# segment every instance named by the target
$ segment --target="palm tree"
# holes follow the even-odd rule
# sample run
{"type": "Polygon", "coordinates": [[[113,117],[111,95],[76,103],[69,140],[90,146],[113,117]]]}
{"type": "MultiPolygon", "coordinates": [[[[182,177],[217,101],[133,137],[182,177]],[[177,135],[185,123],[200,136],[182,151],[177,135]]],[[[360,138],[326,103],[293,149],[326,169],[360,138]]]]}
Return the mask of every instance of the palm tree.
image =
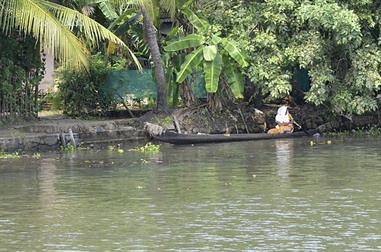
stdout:
{"type": "Polygon", "coordinates": [[[144,6],[142,6],[141,11],[143,15],[143,23],[146,37],[149,48],[154,66],[154,70],[157,87],[157,111],[165,111],[168,109],[167,92],[167,85],[165,77],[164,69],[158,42],[157,37],[156,30],[153,24],[152,20],[144,6]]]}
{"type": "MultiPolygon", "coordinates": [[[[101,8],[106,17],[113,21],[118,20],[118,16],[113,15],[117,12],[109,12],[112,7],[121,9],[121,6],[125,7],[125,11],[128,11],[132,7],[137,8],[141,13],[143,17],[143,28],[151,56],[154,67],[154,74],[157,85],[157,103],[156,110],[160,112],[164,112],[168,110],[167,91],[167,85],[164,72],[164,68],[157,36],[157,30],[154,25],[153,21],[157,18],[155,14],[157,9],[161,8],[168,12],[173,18],[175,13],[176,7],[184,4],[185,0],[162,0],[158,1],[152,0],[98,0],[97,3],[102,4],[101,8]],[[108,8],[105,7],[107,3],[108,8]]],[[[121,13],[119,17],[123,18],[124,13],[121,13]]],[[[86,0],[90,2],[94,0],[86,0]]]]}
{"type": "MultiPolygon", "coordinates": [[[[107,29],[92,19],[84,15],[77,11],[52,2],[47,0],[0,0],[0,30],[7,34],[16,30],[21,32],[27,35],[31,35],[37,39],[42,48],[47,48],[49,51],[54,53],[56,59],[60,60],[64,65],[78,67],[83,67],[88,68],[88,50],[85,45],[91,48],[98,46],[101,41],[108,40],[120,46],[126,47],[125,43],[107,29]],[[81,36],[83,43],[76,34],[81,36]]],[[[140,69],[140,65],[134,54],[127,48],[134,61],[140,69]]]]}

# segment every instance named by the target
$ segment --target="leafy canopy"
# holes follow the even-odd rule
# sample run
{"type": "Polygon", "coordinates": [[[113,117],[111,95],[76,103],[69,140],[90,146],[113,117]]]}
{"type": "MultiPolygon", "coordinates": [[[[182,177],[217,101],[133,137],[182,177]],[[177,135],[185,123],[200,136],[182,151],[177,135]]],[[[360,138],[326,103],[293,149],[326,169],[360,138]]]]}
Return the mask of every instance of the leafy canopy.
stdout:
{"type": "Polygon", "coordinates": [[[381,2],[366,0],[357,1],[341,0],[322,0],[310,1],[288,0],[271,0],[263,1],[259,0],[241,1],[237,0],[209,1],[201,1],[202,10],[211,22],[222,27],[221,33],[225,36],[240,42],[238,47],[248,54],[249,67],[244,69],[244,73],[266,98],[283,98],[297,88],[292,82],[295,69],[307,69],[311,84],[311,88],[303,94],[306,102],[316,105],[323,105],[340,114],[360,114],[377,109],[377,102],[376,95],[380,92],[381,86],[380,66],[381,58],[379,14],[381,10],[381,2]]]}

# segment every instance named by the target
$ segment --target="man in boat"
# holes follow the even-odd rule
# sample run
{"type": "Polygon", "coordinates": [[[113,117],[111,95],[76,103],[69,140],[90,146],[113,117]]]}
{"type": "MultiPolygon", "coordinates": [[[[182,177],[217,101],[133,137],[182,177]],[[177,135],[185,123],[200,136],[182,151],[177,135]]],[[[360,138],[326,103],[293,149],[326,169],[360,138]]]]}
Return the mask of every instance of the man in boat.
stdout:
{"type": "Polygon", "coordinates": [[[276,134],[291,133],[294,131],[294,127],[293,124],[295,123],[293,118],[289,112],[287,106],[281,106],[278,110],[276,115],[275,120],[277,124],[275,128],[270,129],[267,133],[270,134],[276,134]]]}

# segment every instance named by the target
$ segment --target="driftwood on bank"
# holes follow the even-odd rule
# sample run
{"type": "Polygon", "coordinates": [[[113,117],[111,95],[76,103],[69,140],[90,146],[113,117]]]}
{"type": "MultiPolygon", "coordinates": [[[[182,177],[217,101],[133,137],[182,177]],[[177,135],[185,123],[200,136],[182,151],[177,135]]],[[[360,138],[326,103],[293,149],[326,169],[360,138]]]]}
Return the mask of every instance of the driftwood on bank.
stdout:
{"type": "Polygon", "coordinates": [[[177,131],[177,133],[181,133],[179,134],[183,133],[181,132],[181,128],[178,120],[175,114],[172,114],[173,119],[175,127],[177,131]]]}
{"type": "Polygon", "coordinates": [[[148,136],[152,137],[156,136],[160,136],[164,132],[164,128],[158,125],[146,122],[145,122],[144,126],[144,130],[148,136]]]}

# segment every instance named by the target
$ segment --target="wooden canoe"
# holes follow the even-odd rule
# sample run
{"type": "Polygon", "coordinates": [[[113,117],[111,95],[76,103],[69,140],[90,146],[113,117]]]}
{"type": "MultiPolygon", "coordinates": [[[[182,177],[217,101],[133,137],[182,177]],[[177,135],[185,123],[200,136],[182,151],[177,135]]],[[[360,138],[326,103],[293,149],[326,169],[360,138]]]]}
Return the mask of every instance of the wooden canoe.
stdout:
{"type": "Polygon", "coordinates": [[[243,134],[232,134],[228,135],[224,134],[181,134],[173,132],[166,132],[159,136],[153,136],[156,140],[173,144],[188,144],[211,143],[229,142],[242,141],[247,141],[258,140],[271,139],[294,138],[306,136],[311,136],[317,132],[317,130],[309,130],[305,132],[303,131],[291,133],[280,134],[276,135],[272,135],[265,133],[243,134]]]}

